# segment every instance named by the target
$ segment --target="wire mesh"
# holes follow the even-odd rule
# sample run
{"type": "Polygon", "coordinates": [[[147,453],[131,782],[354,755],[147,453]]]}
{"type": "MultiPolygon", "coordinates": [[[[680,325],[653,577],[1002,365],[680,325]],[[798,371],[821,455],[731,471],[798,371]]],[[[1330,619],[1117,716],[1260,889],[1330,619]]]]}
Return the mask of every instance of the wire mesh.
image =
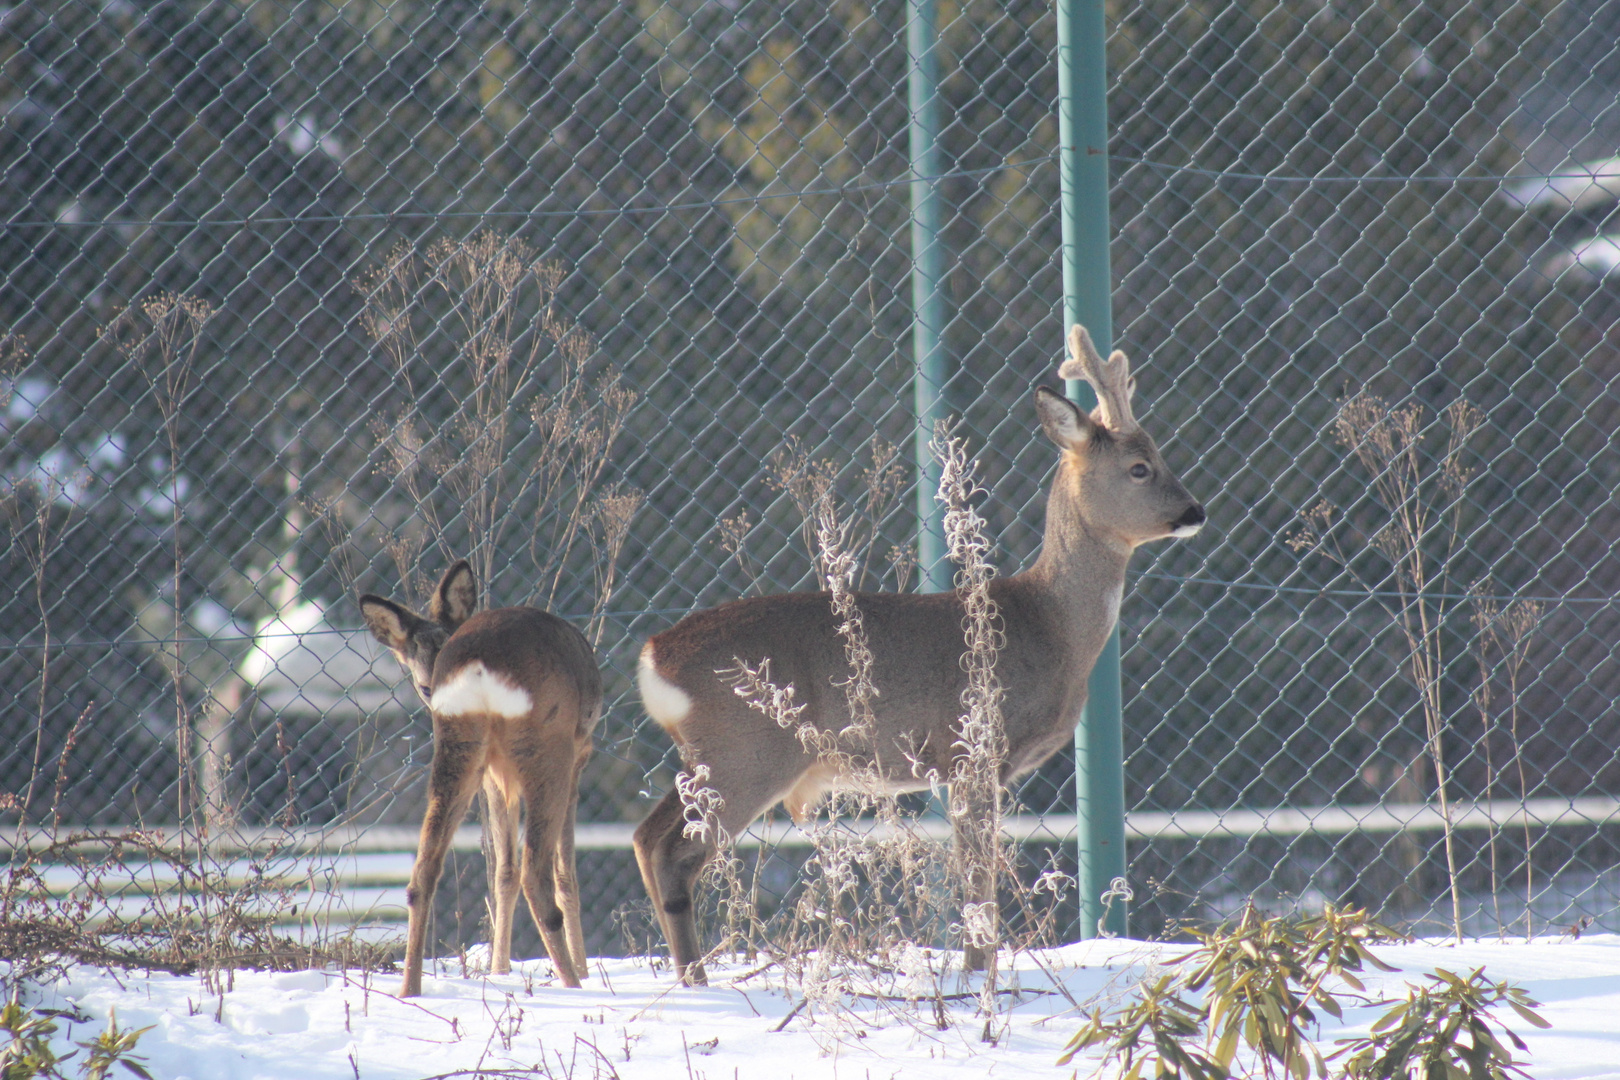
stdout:
{"type": "MultiPolygon", "coordinates": [[[[811,562],[770,458],[785,448],[834,463],[840,489],[857,504],[872,454],[911,439],[905,4],[779,0],[368,4],[41,0],[0,11],[0,300],[6,543],[0,562],[0,760],[9,820],[163,825],[195,810],[220,823],[393,826],[418,821],[430,729],[394,664],[360,631],[354,589],[412,596],[456,554],[477,553],[489,598],[599,619],[610,704],[580,799],[582,821],[635,821],[670,779],[668,742],[638,709],[630,681],[639,642],[695,606],[808,584],[811,562]],[[511,417],[498,443],[479,441],[467,306],[435,255],[491,229],[550,267],[513,296],[511,417]],[[568,472],[548,500],[531,480],[557,437],[556,402],[599,410],[610,377],[632,398],[593,478],[568,472]],[[567,528],[602,493],[642,494],[602,608],[600,532],[567,528]],[[412,257],[406,360],[378,333],[375,275],[412,257]],[[210,308],[192,343],[164,296],[192,296],[210,308]],[[473,485],[441,448],[500,451],[473,485]],[[506,482],[498,528],[478,509],[492,479],[506,482]]],[[[1116,339],[1138,365],[1145,422],[1212,519],[1198,539],[1138,553],[1122,614],[1133,932],[1154,934],[1240,905],[1354,902],[1433,931],[1451,920],[1436,763],[1443,765],[1464,929],[1620,922],[1613,613],[1620,248],[1620,2],[1453,0],[1398,6],[1153,1],[1109,10],[1116,339]],[[1411,421],[1406,458],[1369,457],[1344,408],[1363,390],[1411,421]],[[1457,401],[1479,409],[1479,427],[1453,448],[1457,401]],[[1384,497],[1408,460],[1412,490],[1384,497]]],[[[941,13],[940,92],[951,408],[980,455],[992,496],[985,508],[1008,572],[1034,558],[1052,452],[1035,431],[1028,386],[1053,379],[1062,336],[1054,17],[1046,3],[974,0],[941,13]]],[[[641,893],[631,859],[603,851],[582,869],[595,948],[619,941],[606,914],[641,893]]],[[[1075,804],[1067,752],[1021,783],[1019,802],[1059,831],[1075,804]]],[[[900,585],[883,552],[912,538],[908,493],[876,511],[868,588],[900,585]]]]}

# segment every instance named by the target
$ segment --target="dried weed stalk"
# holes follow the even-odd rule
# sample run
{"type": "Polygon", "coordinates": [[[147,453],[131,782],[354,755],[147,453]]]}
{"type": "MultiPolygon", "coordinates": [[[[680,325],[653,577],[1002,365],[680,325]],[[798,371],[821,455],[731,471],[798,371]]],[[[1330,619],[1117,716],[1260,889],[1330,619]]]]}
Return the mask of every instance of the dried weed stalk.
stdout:
{"type": "Polygon", "coordinates": [[[235,968],[294,970],[337,963],[375,969],[385,964],[384,949],[343,938],[315,942],[291,938],[279,928],[299,897],[310,891],[316,871],[273,844],[228,871],[190,847],[173,846],[157,833],[129,830],[113,833],[82,831],[63,836],[48,836],[14,849],[0,892],[0,954],[8,959],[6,994],[26,982],[47,981],[73,964],[202,975],[207,994],[228,991],[235,968]],[[65,889],[58,879],[66,871],[72,881],[65,889]]]}
{"type": "Polygon", "coordinates": [[[995,663],[1005,641],[996,604],[988,590],[995,573],[984,520],[972,504],[982,492],[962,440],[950,436],[942,425],[935,433],[930,449],[942,467],[938,499],[945,509],[944,527],[949,558],[957,565],[955,585],[964,609],[962,624],[965,648],[960,662],[967,674],[950,783],[950,815],[954,834],[953,869],[964,890],[962,909],[965,967],[985,971],[986,1013],[994,1000],[997,946],[1000,938],[998,887],[1002,869],[1009,863],[1001,849],[1001,772],[1007,749],[1001,713],[1002,688],[995,674],[995,663]]]}
{"type": "Polygon", "coordinates": [[[33,595],[41,626],[40,664],[35,707],[35,732],[32,764],[27,785],[21,795],[18,828],[20,841],[35,795],[36,783],[42,764],[41,758],[48,713],[48,696],[52,643],[48,586],[51,579],[50,563],[63,535],[73,505],[67,496],[70,489],[81,488],[89,479],[84,472],[68,479],[47,472],[39,477],[9,482],[0,492],[0,510],[10,535],[10,550],[21,554],[34,584],[33,595]]]}
{"type": "Polygon", "coordinates": [[[1499,829],[1495,819],[1493,802],[1496,774],[1492,744],[1493,722],[1491,710],[1492,698],[1490,655],[1498,646],[1497,622],[1501,614],[1499,601],[1490,594],[1490,581],[1486,579],[1472,583],[1469,589],[1469,601],[1473,611],[1471,620],[1477,631],[1472,643],[1479,675],[1479,684],[1470,697],[1479,714],[1486,771],[1484,793],[1487,822],[1487,845],[1492,906],[1500,937],[1505,941],[1505,925],[1502,920],[1499,892],[1500,879],[1498,855],[1499,829]]]}
{"type": "Polygon", "coordinates": [[[753,559],[747,549],[747,538],[754,525],[746,509],[731,517],[721,518],[718,524],[720,535],[719,543],[724,551],[734,560],[748,581],[748,585],[743,589],[741,595],[745,596],[762,591],[760,567],[753,559]]]}
{"type": "MultiPolygon", "coordinates": [[[[1499,665],[1491,660],[1497,654],[1508,678],[1509,736],[1512,756],[1517,776],[1525,855],[1525,924],[1527,941],[1533,937],[1532,901],[1534,894],[1532,844],[1529,817],[1525,807],[1529,795],[1519,731],[1522,672],[1534,634],[1541,625],[1545,611],[1542,601],[1531,599],[1512,599],[1504,606],[1493,593],[1489,578],[1472,584],[1468,595],[1473,610],[1472,621],[1477,630],[1474,646],[1480,682],[1472,697],[1480,715],[1486,754],[1486,801],[1489,808],[1496,775],[1491,749],[1493,681],[1499,665]]],[[[1496,844],[1498,830],[1493,816],[1490,821],[1490,862],[1493,905],[1497,903],[1498,871],[1496,844]]],[[[1498,904],[1495,912],[1500,932],[1504,929],[1498,904]]]]}
{"type": "Polygon", "coordinates": [[[436,546],[444,559],[465,554],[481,582],[492,583],[502,546],[514,525],[533,525],[526,547],[536,574],[529,602],[554,603],[581,542],[593,548],[596,592],[590,635],[599,640],[603,613],[616,581],[616,564],[642,495],[623,486],[602,487],[602,480],[636,397],[617,372],[598,363],[593,338],[558,309],[556,301],[564,270],[518,238],[486,230],[462,241],[437,240],[419,257],[403,243],[354,284],[364,300],[363,324],[393,368],[405,403],[397,413],[374,422],[383,471],[405,493],[412,520],[387,542],[404,584],[411,585],[422,548],[436,546]],[[527,418],[529,431],[517,430],[516,418],[527,418]]]}
{"type": "Polygon", "coordinates": [[[142,372],[159,408],[168,451],[168,495],[171,513],[172,579],[171,586],[172,650],[165,650],[163,658],[173,683],[176,716],[177,800],[181,857],[186,852],[185,832],[199,808],[192,789],[193,751],[185,689],[186,670],[181,656],[184,612],[182,581],[184,566],[183,532],[184,504],[180,474],[182,449],[181,416],[194,388],[197,358],[207,325],[218,312],[210,302],[197,296],[160,293],[123,310],[105,330],[103,336],[110,340],[128,366],[142,372]]]}
{"type": "MultiPolygon", "coordinates": [[[[1450,584],[1458,545],[1464,493],[1474,471],[1463,461],[1468,444],[1484,417],[1480,410],[1463,399],[1444,409],[1445,449],[1435,457],[1427,446],[1428,427],[1420,404],[1394,405],[1364,390],[1341,403],[1333,425],[1334,438],[1361,466],[1371,483],[1369,513],[1376,521],[1375,528],[1355,534],[1387,564],[1395,585],[1395,605],[1389,609],[1406,643],[1406,664],[1424,717],[1426,753],[1434,769],[1436,790],[1444,824],[1444,841],[1456,939],[1461,942],[1461,906],[1443,738],[1447,721],[1442,695],[1445,621],[1451,602],[1450,584]]],[[[1337,508],[1324,500],[1305,513],[1303,523],[1286,541],[1295,552],[1319,551],[1353,574],[1362,564],[1340,544],[1337,508]]],[[[1375,595],[1377,582],[1366,582],[1375,595]]]]}

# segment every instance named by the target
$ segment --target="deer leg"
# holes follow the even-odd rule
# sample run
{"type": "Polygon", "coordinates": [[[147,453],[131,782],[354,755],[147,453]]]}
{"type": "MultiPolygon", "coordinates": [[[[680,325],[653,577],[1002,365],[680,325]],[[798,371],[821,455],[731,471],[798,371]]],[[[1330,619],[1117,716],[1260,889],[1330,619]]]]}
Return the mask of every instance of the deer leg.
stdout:
{"type": "Polygon", "coordinates": [[[679,800],[674,791],[669,791],[635,829],[633,835],[633,848],[644,886],[649,898],[655,920],[666,941],[671,941],[672,937],[664,910],[656,869],[655,849],[667,826],[671,812],[677,819],[681,818],[679,800]]]}
{"type": "Polygon", "coordinates": [[[404,998],[421,994],[421,983],[428,919],[447,852],[456,829],[466,815],[482,774],[486,749],[483,737],[458,737],[448,724],[435,723],[435,745],[429,780],[429,798],[407,894],[408,926],[404,982],[401,993],[404,998]]]}
{"type": "Polygon", "coordinates": [[[694,985],[706,985],[706,975],[702,969],[693,908],[692,886],[711,852],[701,841],[688,840],[684,835],[686,820],[678,791],[671,789],[635,830],[634,845],[639,867],[656,917],[670,948],[672,962],[681,981],[694,985]]]}
{"type": "Polygon", "coordinates": [[[677,976],[694,987],[708,984],[695,920],[694,887],[705,865],[717,852],[721,835],[734,837],[802,780],[809,758],[787,761],[771,773],[762,774],[751,753],[744,759],[717,752],[706,757],[711,773],[707,785],[714,794],[722,794],[713,817],[701,832],[687,836],[689,820],[678,790],[669,791],[636,832],[637,853],[667,936],[677,976]]]}
{"type": "Polygon", "coordinates": [[[484,784],[486,810],[488,817],[485,826],[491,837],[490,849],[495,862],[491,879],[496,886],[491,900],[491,974],[502,975],[510,973],[511,942],[514,916],[519,886],[519,870],[517,852],[517,808],[492,772],[486,772],[484,784]]]}
{"type": "Polygon", "coordinates": [[[572,778],[571,770],[557,768],[550,762],[535,761],[525,770],[524,793],[528,808],[523,856],[522,881],[523,893],[559,979],[568,988],[579,988],[580,982],[565,933],[565,916],[557,901],[556,860],[560,836],[568,814],[569,793],[566,786],[572,778]]]}
{"type": "Polygon", "coordinates": [[[579,769],[577,766],[567,796],[567,806],[556,849],[556,893],[557,903],[563,913],[565,933],[571,958],[577,975],[582,982],[588,977],[588,964],[581,915],[581,903],[575,856],[575,834],[579,769]]]}
{"type": "Polygon", "coordinates": [[[703,953],[697,934],[694,903],[694,886],[704,866],[717,850],[711,836],[686,837],[686,822],[678,792],[672,790],[654,811],[655,815],[669,805],[673,812],[659,815],[664,828],[651,845],[652,868],[657,894],[655,899],[671,950],[672,963],[681,982],[695,986],[707,985],[706,972],[701,961],[703,953]]]}

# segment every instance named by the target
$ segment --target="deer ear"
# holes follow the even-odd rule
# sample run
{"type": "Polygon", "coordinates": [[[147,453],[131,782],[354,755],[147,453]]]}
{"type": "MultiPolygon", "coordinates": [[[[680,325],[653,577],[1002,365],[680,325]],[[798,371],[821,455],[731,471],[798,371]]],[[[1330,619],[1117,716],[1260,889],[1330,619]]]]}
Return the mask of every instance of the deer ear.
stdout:
{"type": "Polygon", "coordinates": [[[372,594],[364,594],[359,599],[361,612],[368,629],[377,640],[397,654],[402,654],[412,633],[422,621],[416,614],[394,602],[372,594]]]}
{"type": "Polygon", "coordinates": [[[1036,388],[1035,399],[1037,413],[1047,437],[1062,449],[1080,451],[1089,445],[1094,437],[1096,425],[1074,403],[1046,386],[1036,388]]]}
{"type": "Polygon", "coordinates": [[[451,633],[475,613],[477,605],[477,592],[476,583],[468,561],[463,558],[453,565],[445,574],[435,591],[430,609],[430,616],[451,633]]]}

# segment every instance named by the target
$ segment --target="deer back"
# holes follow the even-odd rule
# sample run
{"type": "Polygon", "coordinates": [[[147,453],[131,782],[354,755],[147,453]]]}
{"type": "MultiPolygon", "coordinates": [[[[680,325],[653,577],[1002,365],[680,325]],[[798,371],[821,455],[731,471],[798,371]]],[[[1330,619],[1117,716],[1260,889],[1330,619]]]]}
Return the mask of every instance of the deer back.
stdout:
{"type": "MultiPolygon", "coordinates": [[[[738,697],[726,675],[740,661],[754,667],[769,659],[772,683],[793,686],[801,720],[827,731],[838,731],[851,723],[842,682],[850,673],[827,592],[750,598],[695,613],[649,640],[642,653],[639,680],[648,711],[678,743],[747,740],[774,754],[797,754],[798,737],[738,697]]],[[[944,774],[948,770],[967,681],[962,665],[964,608],[956,593],[919,594],[860,593],[856,597],[873,656],[874,714],[877,724],[876,751],[888,771],[915,760],[944,774]]],[[[1007,692],[1003,712],[1009,750],[1006,765],[1009,776],[1034,765],[1064,741],[1052,729],[1077,719],[1086,687],[1070,656],[1081,650],[1098,651],[1106,634],[1075,633],[1037,590],[1014,578],[991,585],[1007,639],[996,672],[1007,692]]]]}

